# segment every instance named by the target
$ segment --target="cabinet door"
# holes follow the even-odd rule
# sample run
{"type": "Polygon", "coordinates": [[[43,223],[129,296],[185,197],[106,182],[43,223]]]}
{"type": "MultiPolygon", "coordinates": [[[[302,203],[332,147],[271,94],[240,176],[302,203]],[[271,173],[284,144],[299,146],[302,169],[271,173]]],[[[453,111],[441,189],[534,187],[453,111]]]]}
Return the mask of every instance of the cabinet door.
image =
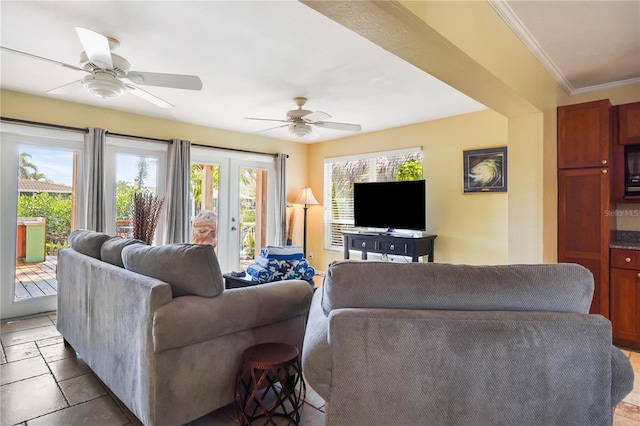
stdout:
{"type": "Polygon", "coordinates": [[[558,262],[577,263],[583,265],[594,274],[595,288],[590,312],[609,317],[609,271],[610,215],[610,188],[608,168],[587,168],[585,169],[570,169],[558,171],[558,262]]]}
{"type": "Polygon", "coordinates": [[[613,334],[613,338],[617,340],[623,341],[626,345],[635,344],[635,347],[640,347],[640,270],[611,268],[611,318],[613,334]]]}
{"type": "Polygon", "coordinates": [[[602,100],[587,103],[558,107],[558,121],[557,125],[558,131],[558,169],[609,166],[610,159],[612,126],[610,116],[610,100],[602,100]]]}
{"type": "Polygon", "coordinates": [[[636,103],[620,105],[619,108],[619,114],[618,123],[619,127],[618,134],[618,144],[640,144],[640,102],[636,103]]]}

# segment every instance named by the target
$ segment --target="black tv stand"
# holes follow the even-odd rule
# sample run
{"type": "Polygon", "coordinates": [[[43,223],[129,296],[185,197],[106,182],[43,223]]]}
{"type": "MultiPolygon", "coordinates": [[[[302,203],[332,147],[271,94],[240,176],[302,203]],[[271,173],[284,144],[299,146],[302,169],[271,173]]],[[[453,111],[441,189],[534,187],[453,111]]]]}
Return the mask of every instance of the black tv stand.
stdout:
{"type": "Polygon", "coordinates": [[[437,235],[423,235],[415,236],[407,234],[381,232],[368,232],[342,232],[344,241],[344,258],[349,260],[350,256],[349,250],[356,250],[361,251],[363,260],[367,260],[367,252],[406,256],[412,258],[412,262],[418,262],[419,256],[428,256],[428,262],[434,262],[434,241],[437,235]]]}

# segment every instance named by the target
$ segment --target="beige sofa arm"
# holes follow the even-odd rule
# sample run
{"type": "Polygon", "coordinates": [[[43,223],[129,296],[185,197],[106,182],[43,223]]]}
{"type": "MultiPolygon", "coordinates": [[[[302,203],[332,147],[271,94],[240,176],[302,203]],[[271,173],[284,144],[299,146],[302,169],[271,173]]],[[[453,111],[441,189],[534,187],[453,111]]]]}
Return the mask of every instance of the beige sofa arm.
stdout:
{"type": "Polygon", "coordinates": [[[154,350],[157,354],[163,351],[213,339],[217,337],[282,321],[302,315],[308,312],[313,291],[308,282],[299,280],[287,280],[274,282],[248,287],[226,290],[219,296],[210,298],[195,296],[186,296],[174,298],[172,302],[159,308],[155,313],[153,330],[154,350]]]}

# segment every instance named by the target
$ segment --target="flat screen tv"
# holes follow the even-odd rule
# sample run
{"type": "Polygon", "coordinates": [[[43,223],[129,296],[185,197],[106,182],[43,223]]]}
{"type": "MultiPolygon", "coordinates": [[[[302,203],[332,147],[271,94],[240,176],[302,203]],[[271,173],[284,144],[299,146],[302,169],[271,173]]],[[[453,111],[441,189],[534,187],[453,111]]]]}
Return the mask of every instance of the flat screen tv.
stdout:
{"type": "Polygon", "coordinates": [[[414,180],[412,181],[370,182],[354,184],[354,223],[356,227],[383,228],[388,232],[396,230],[426,230],[426,189],[425,180],[414,180]]]}

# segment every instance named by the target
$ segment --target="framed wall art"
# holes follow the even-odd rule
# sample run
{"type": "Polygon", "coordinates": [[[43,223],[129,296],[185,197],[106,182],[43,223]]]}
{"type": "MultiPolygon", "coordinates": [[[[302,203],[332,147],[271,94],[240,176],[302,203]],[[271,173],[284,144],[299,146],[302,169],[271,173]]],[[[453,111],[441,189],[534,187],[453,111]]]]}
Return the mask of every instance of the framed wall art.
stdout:
{"type": "Polygon", "coordinates": [[[464,193],[503,192],[507,192],[507,147],[493,148],[463,151],[463,159],[464,163],[463,168],[463,183],[464,193]]]}

